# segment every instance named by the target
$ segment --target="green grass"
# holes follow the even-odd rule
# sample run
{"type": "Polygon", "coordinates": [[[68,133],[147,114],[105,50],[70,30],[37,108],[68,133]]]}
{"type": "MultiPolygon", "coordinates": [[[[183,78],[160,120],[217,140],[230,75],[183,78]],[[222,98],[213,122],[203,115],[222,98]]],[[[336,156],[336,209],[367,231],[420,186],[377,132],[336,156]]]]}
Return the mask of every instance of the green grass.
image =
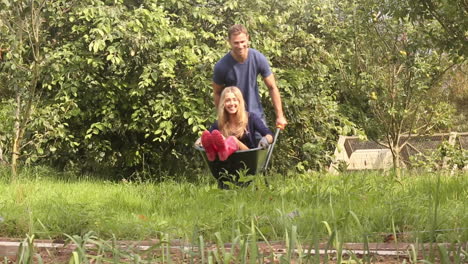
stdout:
{"type": "Polygon", "coordinates": [[[207,241],[230,241],[239,234],[250,234],[254,225],[260,239],[269,241],[282,240],[296,227],[295,236],[301,241],[328,241],[332,233],[337,242],[382,242],[384,234],[404,232],[406,241],[433,242],[468,242],[468,173],[451,176],[430,173],[414,174],[407,173],[400,181],[395,181],[391,176],[381,172],[366,172],[331,175],[316,173],[286,176],[278,175],[269,176],[269,186],[265,186],[260,179],[247,188],[230,190],[219,190],[210,175],[198,175],[197,181],[173,178],[158,183],[144,182],[114,182],[79,178],[71,174],[61,174],[40,168],[24,170],[19,181],[11,184],[7,179],[7,169],[2,169],[0,183],[0,236],[25,238],[27,234],[34,234],[36,238],[62,238],[66,235],[83,235],[93,230],[99,238],[136,239],[159,238],[166,235],[171,239],[180,238],[189,240],[201,236],[207,241]]]}

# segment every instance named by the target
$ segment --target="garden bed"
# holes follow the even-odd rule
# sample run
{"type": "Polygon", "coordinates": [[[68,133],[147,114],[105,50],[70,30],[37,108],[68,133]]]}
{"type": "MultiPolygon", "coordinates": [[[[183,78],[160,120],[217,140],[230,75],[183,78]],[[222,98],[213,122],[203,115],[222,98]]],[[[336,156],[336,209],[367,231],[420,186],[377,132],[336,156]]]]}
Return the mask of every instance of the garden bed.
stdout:
{"type": "MultiPolygon", "coordinates": [[[[167,243],[158,240],[136,241],[107,241],[111,247],[107,248],[96,243],[90,243],[80,246],[73,243],[68,243],[50,240],[33,240],[34,249],[22,248],[27,242],[17,239],[1,238],[0,243],[0,257],[8,259],[8,263],[16,263],[20,257],[26,252],[32,253],[37,262],[39,258],[45,263],[69,263],[70,259],[74,257],[73,253],[85,249],[86,258],[106,260],[117,263],[134,262],[137,255],[144,259],[150,258],[157,262],[169,262],[168,255],[174,263],[189,263],[190,261],[201,262],[202,255],[207,259],[216,255],[221,259],[225,259],[228,255],[234,259],[241,254],[239,245],[230,243],[224,244],[222,249],[218,244],[207,244],[203,246],[204,253],[200,254],[200,247],[177,240],[167,243]]],[[[282,242],[266,243],[259,241],[256,245],[257,253],[257,262],[272,263],[279,263],[281,259],[288,259],[292,263],[296,263],[300,256],[305,263],[321,263],[325,262],[336,263],[340,254],[343,261],[350,260],[374,263],[399,263],[416,259],[420,260],[431,258],[438,263],[441,263],[440,248],[446,248],[451,264],[454,260],[455,254],[459,254],[457,264],[467,260],[468,255],[460,254],[462,248],[466,252],[468,243],[460,244],[437,243],[417,245],[408,243],[395,242],[383,243],[370,243],[366,245],[362,243],[344,243],[341,250],[332,249],[328,243],[321,243],[310,247],[305,245],[299,246],[291,251],[289,246],[282,242]]]]}

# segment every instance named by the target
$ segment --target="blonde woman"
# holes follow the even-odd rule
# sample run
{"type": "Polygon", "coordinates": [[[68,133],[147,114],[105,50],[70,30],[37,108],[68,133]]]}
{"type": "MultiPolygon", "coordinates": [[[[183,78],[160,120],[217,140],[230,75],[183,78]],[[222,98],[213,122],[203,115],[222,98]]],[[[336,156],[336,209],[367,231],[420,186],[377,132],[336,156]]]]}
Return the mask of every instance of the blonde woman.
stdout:
{"type": "Polygon", "coordinates": [[[223,88],[220,99],[217,111],[217,120],[208,131],[204,131],[201,137],[196,144],[201,144],[205,149],[208,160],[213,161],[218,157],[222,161],[226,160],[231,154],[238,150],[245,150],[257,147],[255,133],[257,132],[263,136],[259,143],[259,147],[266,148],[273,140],[273,134],[256,114],[250,113],[245,110],[245,102],[241,92],[238,87],[232,86],[223,88]]]}

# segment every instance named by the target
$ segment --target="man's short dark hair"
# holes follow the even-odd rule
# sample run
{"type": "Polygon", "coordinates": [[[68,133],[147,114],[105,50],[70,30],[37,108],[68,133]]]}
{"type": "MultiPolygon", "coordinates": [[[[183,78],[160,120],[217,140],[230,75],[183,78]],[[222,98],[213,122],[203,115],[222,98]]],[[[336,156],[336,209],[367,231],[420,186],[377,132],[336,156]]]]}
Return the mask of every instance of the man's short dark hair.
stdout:
{"type": "Polygon", "coordinates": [[[246,27],[240,24],[236,24],[236,25],[231,26],[228,31],[228,39],[230,39],[232,35],[237,35],[243,33],[247,35],[247,36],[249,35],[247,30],[246,27]]]}

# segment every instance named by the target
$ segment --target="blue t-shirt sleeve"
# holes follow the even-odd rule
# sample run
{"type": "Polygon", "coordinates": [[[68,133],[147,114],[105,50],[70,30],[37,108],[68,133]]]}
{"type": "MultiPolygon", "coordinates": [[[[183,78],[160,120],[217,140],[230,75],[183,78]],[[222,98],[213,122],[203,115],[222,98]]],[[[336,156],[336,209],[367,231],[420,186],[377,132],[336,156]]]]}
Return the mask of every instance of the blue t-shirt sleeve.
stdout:
{"type": "Polygon", "coordinates": [[[224,85],[225,83],[224,76],[224,72],[222,63],[221,61],[217,63],[216,63],[214,68],[213,81],[215,83],[219,85],[224,85]]]}
{"type": "Polygon", "coordinates": [[[271,75],[272,74],[269,63],[265,56],[262,53],[258,52],[258,58],[257,62],[259,74],[264,78],[265,78],[271,75]]]}

